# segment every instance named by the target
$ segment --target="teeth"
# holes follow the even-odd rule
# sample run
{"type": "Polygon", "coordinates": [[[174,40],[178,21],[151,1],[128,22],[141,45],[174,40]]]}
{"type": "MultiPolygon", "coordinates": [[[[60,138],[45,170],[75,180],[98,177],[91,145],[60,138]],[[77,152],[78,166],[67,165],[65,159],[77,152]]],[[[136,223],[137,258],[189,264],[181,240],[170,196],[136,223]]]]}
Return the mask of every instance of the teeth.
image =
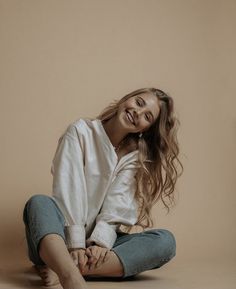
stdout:
{"type": "Polygon", "coordinates": [[[133,125],[134,123],[133,119],[130,113],[128,111],[127,113],[128,117],[130,120],[133,125]]]}

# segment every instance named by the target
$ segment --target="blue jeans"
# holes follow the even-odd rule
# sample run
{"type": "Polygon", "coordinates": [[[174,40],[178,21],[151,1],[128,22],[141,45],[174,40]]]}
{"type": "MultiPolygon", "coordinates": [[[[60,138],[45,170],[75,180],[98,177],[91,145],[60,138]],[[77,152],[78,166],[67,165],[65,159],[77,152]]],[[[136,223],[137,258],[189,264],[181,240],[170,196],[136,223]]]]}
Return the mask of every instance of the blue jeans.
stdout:
{"type": "MultiPolygon", "coordinates": [[[[152,229],[143,232],[130,234],[126,233],[117,233],[117,238],[111,250],[114,251],[119,258],[123,266],[124,272],[123,278],[130,277],[147,270],[151,270],[159,268],[171,260],[176,255],[176,243],[174,235],[169,231],[165,229],[152,229]]],[[[64,229],[65,219],[55,202],[49,197],[45,195],[33,195],[28,201],[25,206],[23,214],[23,219],[25,224],[25,228],[28,250],[29,259],[36,265],[43,265],[45,264],[39,255],[39,248],[40,240],[45,236],[52,233],[60,235],[66,243],[64,229]]]]}

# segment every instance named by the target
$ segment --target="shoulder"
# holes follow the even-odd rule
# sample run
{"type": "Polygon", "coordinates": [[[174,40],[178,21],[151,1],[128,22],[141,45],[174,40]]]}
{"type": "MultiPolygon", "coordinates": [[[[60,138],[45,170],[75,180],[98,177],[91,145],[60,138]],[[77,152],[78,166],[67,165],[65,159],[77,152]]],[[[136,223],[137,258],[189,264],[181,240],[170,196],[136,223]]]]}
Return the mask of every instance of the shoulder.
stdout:
{"type": "Polygon", "coordinates": [[[65,133],[70,135],[77,136],[77,138],[80,134],[82,135],[87,132],[91,128],[92,124],[92,120],[85,118],[78,118],[73,122],[68,125],[65,131],[65,133]]]}
{"type": "Polygon", "coordinates": [[[74,122],[73,122],[69,124],[67,128],[70,129],[83,129],[85,127],[86,123],[85,119],[81,118],[76,119],[74,122]]]}

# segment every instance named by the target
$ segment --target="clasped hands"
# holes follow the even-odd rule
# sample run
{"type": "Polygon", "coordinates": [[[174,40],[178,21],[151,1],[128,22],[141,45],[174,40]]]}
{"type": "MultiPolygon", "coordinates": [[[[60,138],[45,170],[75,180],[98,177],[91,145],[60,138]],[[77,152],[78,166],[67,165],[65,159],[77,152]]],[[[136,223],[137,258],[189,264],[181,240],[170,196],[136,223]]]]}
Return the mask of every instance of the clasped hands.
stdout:
{"type": "Polygon", "coordinates": [[[77,267],[78,265],[81,272],[82,274],[85,270],[86,265],[87,265],[89,270],[92,270],[99,267],[105,262],[108,260],[108,253],[111,249],[101,247],[97,245],[93,245],[86,248],[73,249],[69,249],[69,252],[72,258],[76,265],[77,267]]]}

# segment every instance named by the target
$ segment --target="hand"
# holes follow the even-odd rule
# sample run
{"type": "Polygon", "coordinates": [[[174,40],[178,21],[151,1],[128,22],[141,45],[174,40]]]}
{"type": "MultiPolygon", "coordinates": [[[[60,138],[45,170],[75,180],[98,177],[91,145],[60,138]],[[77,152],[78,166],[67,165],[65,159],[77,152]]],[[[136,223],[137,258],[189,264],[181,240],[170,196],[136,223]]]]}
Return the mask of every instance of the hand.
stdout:
{"type": "Polygon", "coordinates": [[[86,254],[86,250],[85,248],[82,248],[78,249],[69,249],[69,252],[72,258],[76,265],[77,266],[79,266],[79,270],[80,270],[82,274],[82,272],[85,268],[86,265],[88,261],[88,258],[86,254]]]}
{"type": "Polygon", "coordinates": [[[97,268],[102,264],[108,260],[108,254],[107,254],[110,250],[111,249],[101,247],[97,245],[92,245],[94,246],[88,246],[90,247],[86,248],[86,254],[89,258],[88,262],[89,266],[89,270],[93,270],[95,267],[97,268]]]}

